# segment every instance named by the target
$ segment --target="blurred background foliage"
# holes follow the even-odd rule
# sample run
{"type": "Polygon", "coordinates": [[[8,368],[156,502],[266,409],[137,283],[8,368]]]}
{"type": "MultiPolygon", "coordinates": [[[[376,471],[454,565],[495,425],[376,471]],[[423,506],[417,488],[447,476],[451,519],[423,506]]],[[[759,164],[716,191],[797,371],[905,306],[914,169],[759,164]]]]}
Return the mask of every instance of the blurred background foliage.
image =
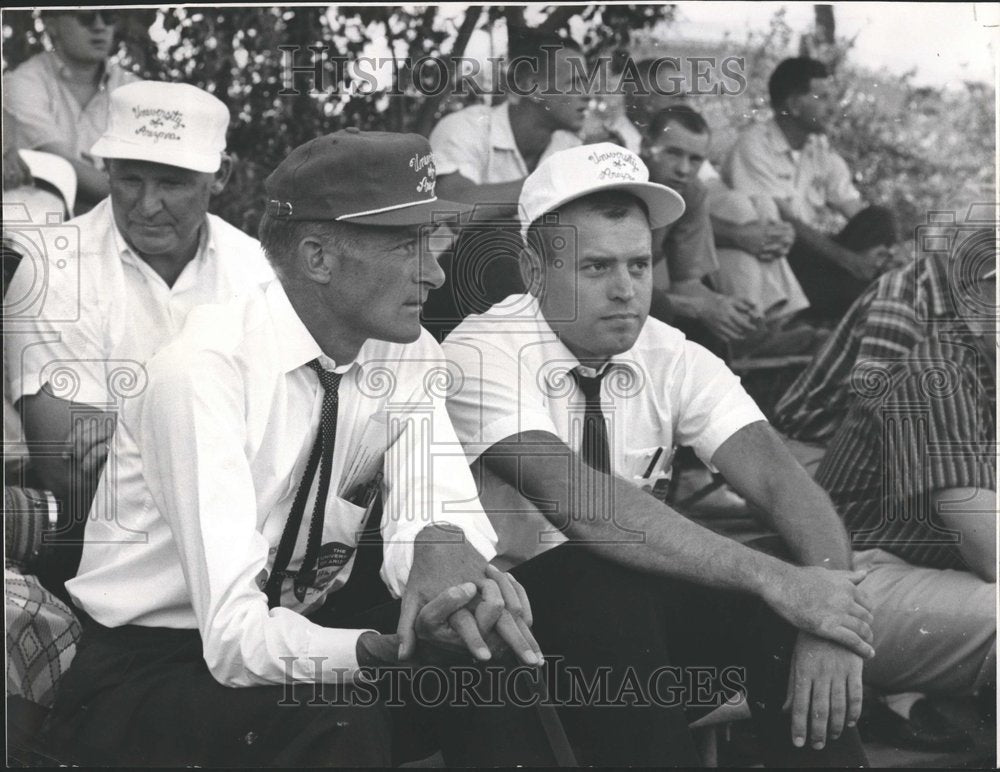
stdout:
{"type": "MultiPolygon", "coordinates": [[[[262,181],[290,149],[318,135],[351,125],[371,129],[428,133],[441,114],[475,100],[468,96],[427,97],[411,86],[400,95],[347,93],[353,73],[334,64],[336,56],[349,60],[387,50],[410,59],[463,54],[473,30],[503,26],[511,36],[526,27],[538,27],[577,38],[590,58],[611,54],[619,62],[626,51],[635,57],[701,55],[744,57],[747,91],[737,96],[701,96],[692,101],[713,126],[713,160],[720,163],[740,127],[770,117],[766,84],[772,68],[783,58],[807,51],[835,66],[841,111],[830,129],[831,138],[855,173],[857,185],[868,199],[889,205],[899,216],[904,238],[934,210],[960,209],[995,196],[995,90],[987,84],[967,83],[963,90],[915,87],[911,75],[868,71],[851,64],[851,42],[833,38],[832,11],[827,27],[818,12],[815,30],[792,30],[779,12],[766,32],[692,47],[671,37],[672,5],[479,6],[463,9],[459,6],[362,6],[132,9],[121,14],[119,62],[145,78],[188,82],[203,88],[225,101],[233,114],[228,149],[240,161],[230,185],[213,203],[213,211],[253,234],[263,205],[262,181]],[[328,45],[322,93],[307,93],[309,80],[297,75],[298,96],[283,95],[283,46],[299,46],[296,64],[308,63],[307,46],[328,45]]],[[[14,67],[44,46],[41,22],[30,11],[4,10],[4,67],[14,67]]]]}

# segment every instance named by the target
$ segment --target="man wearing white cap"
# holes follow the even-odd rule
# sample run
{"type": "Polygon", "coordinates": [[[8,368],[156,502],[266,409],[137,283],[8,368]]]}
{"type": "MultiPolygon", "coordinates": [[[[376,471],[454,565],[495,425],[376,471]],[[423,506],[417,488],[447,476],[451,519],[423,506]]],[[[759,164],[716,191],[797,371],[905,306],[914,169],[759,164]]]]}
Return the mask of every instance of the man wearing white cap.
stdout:
{"type": "Polygon", "coordinates": [[[546,765],[571,760],[557,721],[540,722],[536,709],[541,651],[560,657],[561,686],[574,683],[564,665],[599,681],[594,690],[551,691],[584,763],[661,766],[692,745],[664,674],[661,615],[641,576],[569,548],[552,551],[508,575],[491,566],[496,541],[444,405],[451,377],[438,343],[420,325],[420,305],[443,278],[435,253],[435,215],[468,209],[435,197],[435,168],[428,140],[420,136],[348,129],[314,139],[295,149],[264,182],[269,201],[259,236],[279,278],[231,304],[206,305],[193,311],[183,331],[148,363],[148,388],[128,403],[112,449],[117,479],[104,475],[87,528],[81,571],[66,587],[85,619],[80,651],[56,696],[50,741],[62,761],[103,765],[384,766],[406,760],[414,735],[434,735],[449,766],[546,765]],[[363,668],[437,666],[370,684],[363,668]],[[639,681],[644,703],[633,707],[626,696],[639,681]],[[420,703],[434,707],[428,728],[420,703]]]}
{"type": "Polygon", "coordinates": [[[193,306],[226,300],[273,276],[257,241],[207,211],[210,199],[224,189],[233,164],[224,152],[229,113],[223,102],[188,84],[139,82],[118,88],[111,96],[109,126],[90,151],[107,160],[112,194],[88,213],[61,226],[39,229],[43,237],[39,251],[25,256],[8,290],[5,342],[13,400],[18,401],[40,486],[51,490],[62,500],[67,519],[84,513],[101,467],[122,401],[145,388],[144,363],[177,334],[193,306]]]}
{"type": "Polygon", "coordinates": [[[671,620],[667,634],[671,665],[741,663],[747,667],[747,691],[771,763],[792,766],[814,763],[853,766],[864,761],[855,729],[861,700],[861,662],[872,655],[869,601],[854,587],[863,575],[852,571],[847,537],[827,497],[794,460],[722,361],[648,314],[651,291],[651,230],[676,220],[684,210],[681,197],[669,188],[648,182],[648,170],[634,153],[609,143],[562,150],[541,163],[521,191],[522,270],[530,294],[508,298],[485,313],[467,318],[444,342],[445,355],[462,372],[457,393],[449,398],[449,412],[479,479],[482,500],[500,536],[498,551],[510,566],[564,541],[579,542],[612,561],[653,576],[671,620]],[[748,548],[697,525],[642,491],[656,492],[668,472],[674,444],[692,445],[703,461],[719,469],[739,492],[760,506],[804,569],[748,548]],[[791,706],[791,730],[781,708],[791,706]]]}

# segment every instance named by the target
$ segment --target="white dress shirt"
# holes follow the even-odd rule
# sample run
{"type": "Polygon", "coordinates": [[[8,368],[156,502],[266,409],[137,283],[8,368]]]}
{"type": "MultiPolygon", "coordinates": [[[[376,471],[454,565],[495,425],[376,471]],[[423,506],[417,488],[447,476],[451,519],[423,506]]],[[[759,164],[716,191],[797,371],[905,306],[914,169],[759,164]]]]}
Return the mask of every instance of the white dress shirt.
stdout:
{"type": "MultiPolygon", "coordinates": [[[[497,106],[474,105],[447,115],[435,126],[429,138],[434,154],[438,177],[457,172],[478,185],[509,182],[525,178],[530,173],[518,148],[509,119],[508,103],[497,106]]],[[[558,151],[582,144],[579,136],[564,130],[555,130],[539,161],[558,151]]]]}
{"type": "Polygon", "coordinates": [[[826,135],[811,134],[801,151],[793,151],[778,124],[771,120],[765,123],[753,124],[740,134],[724,169],[723,177],[732,188],[749,195],[788,200],[794,215],[810,226],[821,227],[828,205],[841,212],[847,207],[861,200],[861,195],[854,185],[846,162],[830,145],[826,135]]]}
{"type": "Polygon", "coordinates": [[[214,215],[208,214],[198,250],[171,287],[130,248],[114,223],[110,197],[84,215],[62,224],[15,232],[15,237],[28,247],[38,241],[37,248],[20,248],[24,255],[5,297],[4,343],[10,368],[8,375],[13,400],[37,393],[47,381],[56,397],[101,408],[120,408],[122,401],[142,389],[146,377],[141,366],[178,333],[191,309],[200,304],[226,302],[273,278],[274,274],[257,241],[214,215]]]}
{"type": "MultiPolygon", "coordinates": [[[[303,617],[348,580],[365,509],[345,500],[355,486],[371,479],[384,462],[383,579],[396,597],[403,593],[412,563],[414,536],[431,522],[449,522],[461,528],[472,546],[491,560],[497,538],[480,506],[471,475],[442,401],[449,379],[441,351],[428,332],[410,346],[367,340],[353,363],[338,363],[326,358],[293,309],[279,281],[275,281],[247,298],[227,305],[207,305],[194,310],[181,335],[148,363],[148,388],[127,405],[91,512],[79,575],[66,585],[75,602],[101,624],[200,629],[208,669],[221,683],[232,686],[285,683],[289,667],[294,680],[318,680],[312,657],[324,657],[320,680],[349,677],[357,668],[355,646],[362,630],[325,629],[303,617]],[[339,389],[339,414],[320,558],[328,567],[326,581],[299,596],[286,579],[279,608],[270,609],[263,588],[319,427],[323,393],[317,375],[305,365],[318,356],[324,368],[343,373],[339,389]]],[[[289,569],[302,565],[318,478],[316,474],[289,569]]]]}
{"type": "MultiPolygon", "coordinates": [[[[686,339],[680,331],[649,317],[632,349],[611,358],[610,371],[602,382],[602,409],[607,424],[612,473],[640,487],[650,486],[668,473],[674,445],[688,445],[708,465],[717,449],[739,429],[765,417],[721,359],[686,339]]],[[[446,339],[442,348],[457,373],[461,373],[460,388],[447,400],[451,418],[471,462],[497,442],[528,431],[552,433],[578,453],[581,449],[585,400],[569,371],[580,365],[542,316],[535,298],[525,295],[510,297],[483,314],[468,317],[446,339]]],[[[552,530],[535,506],[485,470],[481,479],[481,498],[498,531],[503,565],[516,564],[566,539],[552,530]]]]}

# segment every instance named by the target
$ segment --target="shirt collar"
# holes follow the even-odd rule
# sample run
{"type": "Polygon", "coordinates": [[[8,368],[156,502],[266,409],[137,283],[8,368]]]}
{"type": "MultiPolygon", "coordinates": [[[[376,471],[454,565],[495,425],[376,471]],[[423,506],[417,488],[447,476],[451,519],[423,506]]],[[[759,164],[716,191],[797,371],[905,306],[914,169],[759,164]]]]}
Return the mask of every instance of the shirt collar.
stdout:
{"type": "Polygon", "coordinates": [[[492,108],[490,127],[490,143],[493,148],[517,151],[517,146],[510,121],[509,112],[509,102],[492,108]]]}
{"type": "MultiPolygon", "coordinates": [[[[793,156],[794,150],[789,143],[787,137],[773,118],[765,124],[768,141],[775,153],[793,156]]],[[[829,146],[829,139],[825,134],[810,133],[800,152],[812,150],[826,150],[829,146]]]]}
{"type": "MultiPolygon", "coordinates": [[[[208,259],[214,259],[217,252],[217,234],[211,226],[211,221],[206,213],[201,230],[198,247],[192,262],[204,264],[208,259]]],[[[114,219],[113,205],[108,197],[107,202],[109,225],[115,245],[117,253],[123,262],[136,265],[143,261],[131,248],[120,231],[114,219]]]]}
{"type": "MultiPolygon", "coordinates": [[[[65,82],[75,82],[75,79],[71,77],[72,69],[61,57],[56,50],[48,52],[51,56],[52,63],[58,77],[65,82]]],[[[100,90],[106,90],[110,77],[110,70],[106,62],[101,65],[102,69],[98,84],[100,90]]]]}
{"type": "Polygon", "coordinates": [[[266,301],[273,321],[277,340],[281,342],[278,364],[282,372],[289,373],[316,358],[324,369],[342,374],[347,372],[356,365],[363,371],[362,363],[368,359],[367,350],[374,342],[369,339],[362,346],[354,360],[344,363],[339,363],[325,355],[294,309],[279,279],[274,279],[267,286],[265,290],[266,301]]]}
{"type": "Polygon", "coordinates": [[[542,313],[536,297],[532,296],[526,310],[533,315],[538,325],[538,329],[542,342],[545,360],[562,362],[571,365],[570,369],[579,369],[580,373],[587,377],[593,377],[608,372],[613,368],[623,368],[636,374],[634,370],[635,364],[633,359],[629,355],[632,349],[614,355],[599,368],[594,368],[581,364],[578,359],[568,348],[557,333],[553,330],[542,313]]]}

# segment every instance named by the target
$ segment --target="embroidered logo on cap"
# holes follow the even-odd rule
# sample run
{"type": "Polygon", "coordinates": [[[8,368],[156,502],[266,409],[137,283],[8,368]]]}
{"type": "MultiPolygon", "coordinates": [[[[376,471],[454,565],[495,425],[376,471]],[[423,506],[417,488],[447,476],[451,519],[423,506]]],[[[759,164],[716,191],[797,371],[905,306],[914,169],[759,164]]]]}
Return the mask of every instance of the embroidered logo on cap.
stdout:
{"type": "Polygon", "coordinates": [[[436,183],[436,170],[434,165],[432,153],[422,155],[415,153],[409,162],[409,167],[419,174],[422,170],[426,170],[415,188],[417,192],[426,192],[433,196],[436,183]]]}
{"type": "Polygon", "coordinates": [[[638,158],[632,153],[625,151],[610,151],[608,152],[595,152],[586,157],[588,161],[599,167],[598,175],[599,179],[630,181],[644,181],[645,177],[638,158]]]}
{"type": "Polygon", "coordinates": [[[134,118],[138,121],[146,121],[134,129],[134,134],[141,136],[152,138],[155,145],[161,140],[179,141],[183,138],[176,132],[185,128],[184,116],[181,110],[167,110],[160,108],[150,108],[133,106],[131,110],[134,118]]]}

